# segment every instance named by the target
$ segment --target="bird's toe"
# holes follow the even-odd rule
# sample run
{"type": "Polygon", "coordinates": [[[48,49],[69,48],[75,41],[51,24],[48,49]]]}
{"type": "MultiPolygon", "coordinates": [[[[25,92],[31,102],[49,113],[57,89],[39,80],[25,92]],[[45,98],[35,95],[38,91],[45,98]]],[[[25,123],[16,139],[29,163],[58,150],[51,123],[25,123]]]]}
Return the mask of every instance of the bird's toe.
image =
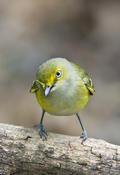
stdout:
{"type": "Polygon", "coordinates": [[[85,129],[82,133],[81,138],[83,138],[83,140],[86,140],[88,137],[86,130],[85,129]]]}

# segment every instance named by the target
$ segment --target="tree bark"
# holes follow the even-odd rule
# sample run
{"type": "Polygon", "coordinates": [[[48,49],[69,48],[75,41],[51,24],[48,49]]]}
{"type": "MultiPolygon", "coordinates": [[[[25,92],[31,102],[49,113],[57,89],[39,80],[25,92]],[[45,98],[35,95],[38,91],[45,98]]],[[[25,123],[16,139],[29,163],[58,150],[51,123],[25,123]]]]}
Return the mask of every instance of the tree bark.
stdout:
{"type": "Polygon", "coordinates": [[[48,133],[48,140],[42,140],[39,136],[37,129],[29,128],[25,128],[20,126],[16,126],[4,124],[0,124],[0,175],[33,175],[76,175],[98,175],[103,174],[120,175],[120,146],[115,145],[105,142],[107,141],[96,139],[90,138],[83,142],[79,137],[74,137],[56,134],[48,133]]]}

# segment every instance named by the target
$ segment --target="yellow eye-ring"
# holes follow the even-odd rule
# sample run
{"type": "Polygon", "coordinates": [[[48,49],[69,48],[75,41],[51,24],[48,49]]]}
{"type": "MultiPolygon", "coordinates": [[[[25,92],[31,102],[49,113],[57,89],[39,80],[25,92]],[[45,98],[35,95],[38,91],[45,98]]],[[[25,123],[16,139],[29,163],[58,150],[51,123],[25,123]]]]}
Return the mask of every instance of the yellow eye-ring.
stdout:
{"type": "Polygon", "coordinates": [[[58,78],[62,76],[62,74],[60,70],[59,69],[56,73],[56,77],[58,78]]]}

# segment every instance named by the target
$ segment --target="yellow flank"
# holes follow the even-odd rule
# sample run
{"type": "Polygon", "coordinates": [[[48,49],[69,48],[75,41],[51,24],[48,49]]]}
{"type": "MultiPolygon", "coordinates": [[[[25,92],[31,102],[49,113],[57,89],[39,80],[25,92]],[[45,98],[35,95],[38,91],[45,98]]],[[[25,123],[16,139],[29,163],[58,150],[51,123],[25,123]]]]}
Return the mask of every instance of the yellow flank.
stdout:
{"type": "Polygon", "coordinates": [[[30,92],[35,93],[39,104],[40,104],[41,108],[45,110],[45,111],[54,115],[71,115],[76,113],[80,111],[80,109],[84,107],[88,101],[90,95],[93,95],[95,92],[92,82],[92,81],[84,70],[77,65],[63,58],[53,58],[55,59],[51,59],[39,66],[36,76],[36,80],[33,83],[30,92]]]}

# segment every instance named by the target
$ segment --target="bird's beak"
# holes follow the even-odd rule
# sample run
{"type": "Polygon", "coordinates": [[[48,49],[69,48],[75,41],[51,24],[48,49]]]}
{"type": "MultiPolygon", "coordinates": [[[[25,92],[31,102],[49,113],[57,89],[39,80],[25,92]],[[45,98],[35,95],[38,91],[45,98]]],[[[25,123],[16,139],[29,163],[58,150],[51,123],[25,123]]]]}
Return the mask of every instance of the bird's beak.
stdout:
{"type": "Polygon", "coordinates": [[[51,86],[46,85],[45,88],[44,93],[46,97],[49,93],[51,88],[51,86]]]}
{"type": "Polygon", "coordinates": [[[51,85],[45,85],[45,88],[44,93],[46,97],[50,92],[50,91],[54,86],[56,82],[55,82],[51,85]]]}

